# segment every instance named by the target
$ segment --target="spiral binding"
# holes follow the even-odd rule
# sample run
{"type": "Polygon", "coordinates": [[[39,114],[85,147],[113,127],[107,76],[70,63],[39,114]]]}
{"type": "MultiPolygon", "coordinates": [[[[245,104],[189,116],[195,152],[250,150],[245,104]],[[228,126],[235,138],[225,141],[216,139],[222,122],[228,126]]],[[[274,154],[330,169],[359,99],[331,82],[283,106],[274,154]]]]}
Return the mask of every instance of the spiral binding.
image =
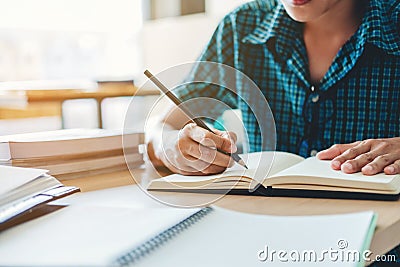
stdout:
{"type": "Polygon", "coordinates": [[[205,216],[210,213],[213,209],[210,207],[206,207],[185,219],[177,224],[162,232],[136,248],[124,255],[118,258],[113,265],[118,266],[128,266],[133,264],[140,260],[143,257],[147,255],[157,248],[158,248],[169,240],[173,238],[200,220],[205,216]]]}

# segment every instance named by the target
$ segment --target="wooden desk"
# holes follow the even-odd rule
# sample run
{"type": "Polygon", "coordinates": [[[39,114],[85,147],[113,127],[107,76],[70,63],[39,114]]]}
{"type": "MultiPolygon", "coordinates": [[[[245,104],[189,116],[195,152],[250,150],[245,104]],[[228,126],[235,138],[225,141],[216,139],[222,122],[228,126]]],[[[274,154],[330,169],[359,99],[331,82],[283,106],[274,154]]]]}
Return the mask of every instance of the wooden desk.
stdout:
{"type": "Polygon", "coordinates": [[[0,106],[0,120],[6,119],[20,119],[26,118],[49,117],[62,117],[61,108],[61,104],[53,102],[42,102],[40,103],[29,103],[23,107],[8,107],[0,106]]]}
{"type": "Polygon", "coordinates": [[[102,101],[107,98],[138,96],[159,95],[159,91],[147,89],[145,90],[139,90],[137,87],[133,86],[127,86],[116,88],[111,86],[101,87],[95,90],[73,89],[40,90],[32,90],[28,89],[22,90],[10,90],[9,94],[25,94],[28,104],[40,104],[47,103],[56,104],[60,110],[59,112],[63,119],[62,107],[62,103],[67,100],[84,99],[96,99],[98,119],[98,124],[99,128],[103,128],[102,117],[102,101]]]}
{"type": "MultiPolygon", "coordinates": [[[[391,202],[381,201],[371,201],[349,200],[325,199],[297,198],[269,197],[243,196],[227,195],[215,202],[215,205],[234,210],[261,214],[276,215],[315,215],[356,212],[368,210],[374,210],[378,215],[377,227],[371,245],[370,249],[376,255],[383,255],[395,247],[400,243],[400,201],[391,202]]],[[[67,185],[74,185],[79,187],[84,191],[96,190],[110,187],[134,184],[135,181],[128,171],[101,175],[66,181],[62,182],[67,185]]],[[[169,200],[173,203],[189,203],[203,198],[207,199],[208,195],[202,194],[170,193],[160,193],[164,200],[169,200]]],[[[133,170],[136,180],[145,180],[159,176],[150,166],[139,169],[133,170]]],[[[160,176],[166,173],[161,171],[160,176]]]]}

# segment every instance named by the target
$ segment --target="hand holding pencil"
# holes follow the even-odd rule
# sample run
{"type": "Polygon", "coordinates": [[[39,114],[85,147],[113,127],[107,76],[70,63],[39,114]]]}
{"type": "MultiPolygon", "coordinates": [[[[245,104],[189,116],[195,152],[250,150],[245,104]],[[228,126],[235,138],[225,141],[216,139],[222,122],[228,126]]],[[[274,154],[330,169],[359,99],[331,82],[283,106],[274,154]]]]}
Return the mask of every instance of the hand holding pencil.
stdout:
{"type": "Polygon", "coordinates": [[[233,133],[221,132],[212,133],[207,131],[193,123],[188,123],[183,129],[174,131],[169,131],[163,141],[164,151],[160,151],[158,154],[168,168],[174,172],[186,175],[208,175],[222,172],[228,167],[233,166],[234,160],[227,154],[219,151],[224,151],[228,153],[236,151],[235,141],[236,137],[233,133]]]}
{"type": "Polygon", "coordinates": [[[148,71],[144,72],[153,83],[179,107],[175,109],[175,113],[180,113],[190,118],[193,122],[186,125],[180,130],[171,130],[165,133],[166,137],[163,138],[162,145],[157,145],[158,149],[155,153],[165,166],[175,172],[187,175],[200,175],[218,173],[233,165],[235,161],[244,167],[247,168],[244,162],[236,153],[236,135],[231,132],[224,132],[210,129],[203,121],[195,117],[190,111],[185,109],[180,100],[170,91],[155,77],[148,71]],[[164,147],[161,152],[159,147],[164,147]]]}

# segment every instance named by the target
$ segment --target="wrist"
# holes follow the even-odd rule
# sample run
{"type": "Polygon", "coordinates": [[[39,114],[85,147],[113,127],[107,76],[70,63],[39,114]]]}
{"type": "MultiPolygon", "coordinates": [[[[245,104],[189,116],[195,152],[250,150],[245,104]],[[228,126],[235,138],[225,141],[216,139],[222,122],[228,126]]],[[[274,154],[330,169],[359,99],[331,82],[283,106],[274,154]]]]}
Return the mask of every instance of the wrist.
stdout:
{"type": "Polygon", "coordinates": [[[179,130],[171,129],[164,128],[162,131],[154,131],[160,134],[153,136],[147,146],[148,154],[149,158],[155,166],[163,166],[168,167],[168,161],[166,161],[166,150],[173,150],[176,144],[179,133],[179,130]]]}
{"type": "Polygon", "coordinates": [[[156,155],[152,141],[147,144],[147,154],[149,159],[155,167],[165,166],[165,165],[160,158],[156,155]]]}

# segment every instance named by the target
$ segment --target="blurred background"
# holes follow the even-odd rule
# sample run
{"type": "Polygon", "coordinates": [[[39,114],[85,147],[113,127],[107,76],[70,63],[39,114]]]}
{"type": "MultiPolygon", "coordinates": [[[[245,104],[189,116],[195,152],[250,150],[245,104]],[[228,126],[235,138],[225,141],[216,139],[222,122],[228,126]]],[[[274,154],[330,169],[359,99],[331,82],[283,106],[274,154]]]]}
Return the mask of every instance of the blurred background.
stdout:
{"type": "MultiPolygon", "coordinates": [[[[211,36],[221,18],[231,10],[247,1],[243,0],[0,0],[0,135],[66,128],[121,128],[130,97],[145,79],[143,71],[146,67],[156,73],[173,65],[195,60],[211,36]]],[[[141,112],[135,115],[136,121],[132,121],[131,128],[142,129],[144,120],[148,110],[157,97],[156,91],[149,88],[148,92],[138,97],[141,112]]]]}

